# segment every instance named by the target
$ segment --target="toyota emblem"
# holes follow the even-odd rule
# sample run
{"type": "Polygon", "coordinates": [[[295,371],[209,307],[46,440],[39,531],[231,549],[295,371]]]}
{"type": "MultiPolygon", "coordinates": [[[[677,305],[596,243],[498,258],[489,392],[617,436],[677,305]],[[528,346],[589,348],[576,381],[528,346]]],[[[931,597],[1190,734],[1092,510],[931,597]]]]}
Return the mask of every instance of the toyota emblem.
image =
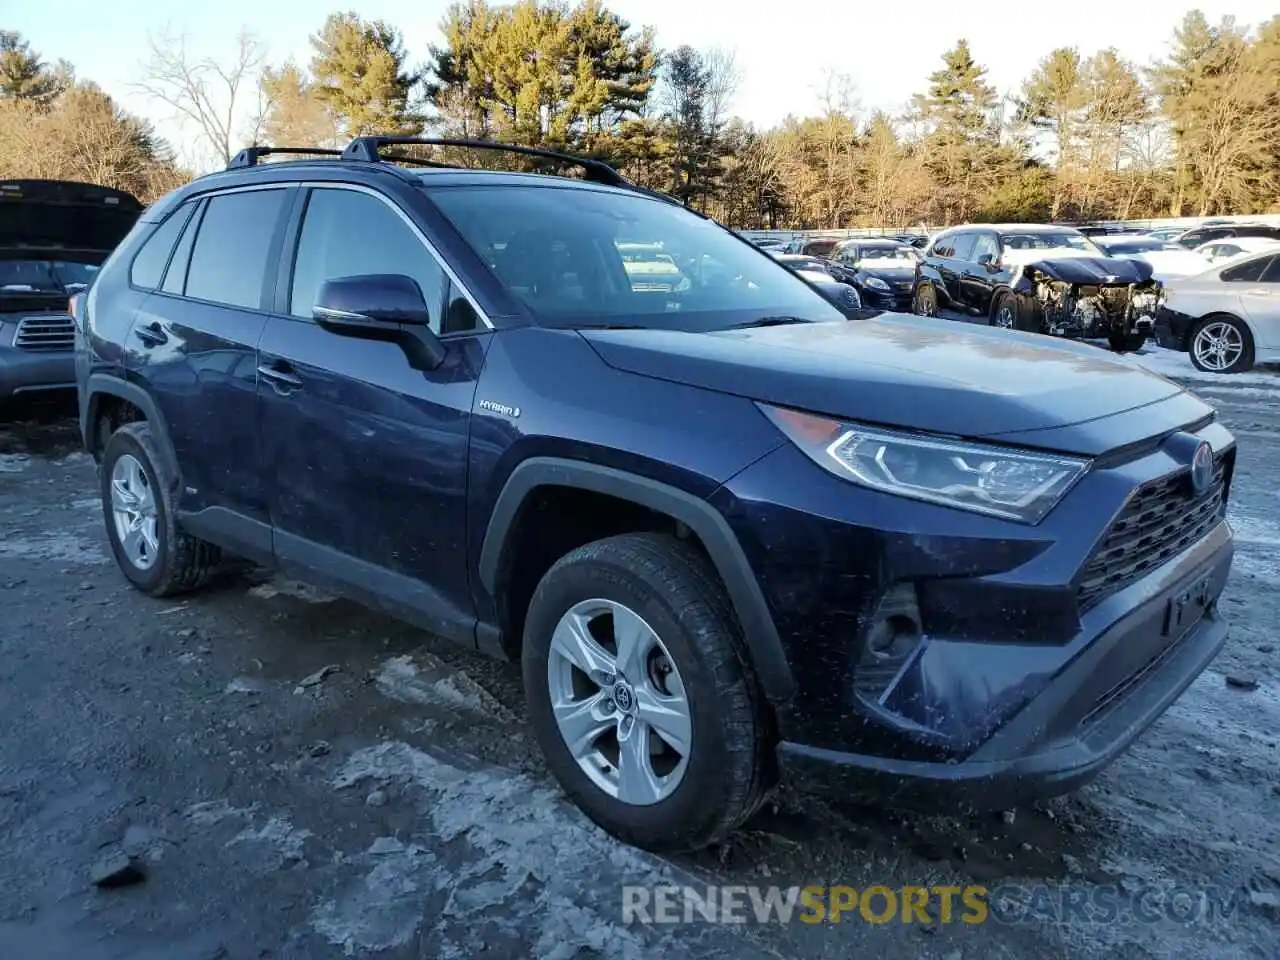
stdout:
{"type": "Polygon", "coordinates": [[[1212,482],[1214,471],[1214,461],[1212,449],[1208,443],[1202,441],[1197,447],[1191,463],[1190,481],[1193,495],[1197,497],[1203,496],[1208,490],[1212,482]]]}

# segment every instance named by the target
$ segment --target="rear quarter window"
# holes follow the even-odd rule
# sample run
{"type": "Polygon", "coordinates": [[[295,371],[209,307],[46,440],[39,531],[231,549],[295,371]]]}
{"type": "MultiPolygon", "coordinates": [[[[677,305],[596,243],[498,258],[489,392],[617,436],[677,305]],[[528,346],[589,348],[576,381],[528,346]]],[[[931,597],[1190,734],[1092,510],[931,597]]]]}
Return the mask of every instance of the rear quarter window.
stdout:
{"type": "Polygon", "coordinates": [[[130,268],[130,283],[136,287],[150,290],[159,286],[177,239],[191,214],[195,204],[187,203],[180,207],[152,231],[135,256],[130,268]]]}

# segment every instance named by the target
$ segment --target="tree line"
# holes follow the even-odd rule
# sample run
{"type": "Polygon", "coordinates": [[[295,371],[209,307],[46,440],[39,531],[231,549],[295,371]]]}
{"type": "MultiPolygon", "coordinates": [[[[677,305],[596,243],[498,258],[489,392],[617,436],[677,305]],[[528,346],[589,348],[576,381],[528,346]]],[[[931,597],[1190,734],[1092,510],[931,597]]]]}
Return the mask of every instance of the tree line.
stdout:
{"type": "MultiPolygon", "coordinates": [[[[1132,219],[1280,210],[1280,16],[1254,27],[1189,12],[1174,33],[1166,57],[1147,66],[1128,62],[1114,50],[1051,49],[1017,90],[997,91],[963,38],[947,51],[903,112],[862,111],[849,78],[831,73],[818,111],[760,130],[732,112],[742,72],[729,49],[660,48],[652,28],[636,28],[596,0],[522,0],[508,5],[466,0],[451,6],[423,63],[412,63],[397,27],[349,12],[331,14],[313,36],[307,62],[270,63],[262,40],[242,31],[231,54],[221,59],[189,55],[183,36],[153,36],[135,88],[195,132],[205,162],[222,165],[244,144],[338,146],[361,134],[432,135],[495,140],[601,157],[643,186],[658,189],[736,228],[906,227],[986,220],[1132,219]]],[[[0,31],[0,176],[56,176],[95,180],[152,197],[189,175],[149,124],[126,114],[100,88],[77,79],[70,63],[47,63],[14,32],[0,31]]],[[[458,155],[453,162],[496,162],[458,155]]]]}

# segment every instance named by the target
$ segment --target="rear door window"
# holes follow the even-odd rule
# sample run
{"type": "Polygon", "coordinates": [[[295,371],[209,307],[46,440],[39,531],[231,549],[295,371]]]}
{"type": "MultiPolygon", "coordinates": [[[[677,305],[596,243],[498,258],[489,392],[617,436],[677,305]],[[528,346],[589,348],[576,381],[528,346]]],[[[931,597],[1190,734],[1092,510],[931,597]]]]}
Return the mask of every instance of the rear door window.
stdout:
{"type": "MultiPolygon", "coordinates": [[[[181,295],[185,286],[192,249],[201,218],[199,212],[190,217],[169,263],[161,289],[166,293],[181,295]]],[[[192,204],[193,209],[199,204],[192,204]]]]}
{"type": "Polygon", "coordinates": [[[130,270],[130,282],[133,286],[150,290],[159,286],[177,239],[194,208],[194,203],[186,203],[175,210],[154,230],[133,259],[130,270]]]}
{"type": "Polygon", "coordinates": [[[1276,257],[1260,257],[1232,267],[1222,272],[1220,276],[1224,282],[1249,283],[1259,282],[1270,265],[1275,261],[1276,257]]]}
{"type": "Polygon", "coordinates": [[[184,293],[189,297],[241,308],[260,309],[276,230],[287,192],[283,187],[218,195],[209,199],[194,241],[184,293]]]}

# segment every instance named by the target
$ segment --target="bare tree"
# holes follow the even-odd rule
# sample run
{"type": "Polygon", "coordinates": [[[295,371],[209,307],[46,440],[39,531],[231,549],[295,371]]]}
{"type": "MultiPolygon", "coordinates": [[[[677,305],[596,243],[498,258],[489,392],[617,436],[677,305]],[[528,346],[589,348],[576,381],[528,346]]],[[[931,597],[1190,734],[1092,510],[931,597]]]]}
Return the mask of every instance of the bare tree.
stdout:
{"type": "Polygon", "coordinates": [[[193,126],[201,144],[215,159],[227,164],[237,150],[242,130],[251,142],[258,138],[265,110],[260,102],[257,111],[243,101],[260,91],[258,79],[265,61],[265,46],[245,28],[237,34],[234,53],[224,59],[197,56],[188,52],[186,35],[167,29],[148,38],[149,59],[142,66],[142,80],[135,85],[140,92],[170,108],[177,119],[193,126]]]}
{"type": "Polygon", "coordinates": [[[703,54],[703,63],[707,73],[708,80],[704,106],[709,129],[719,131],[728,119],[735,98],[742,83],[743,71],[736,58],[736,50],[729,48],[714,47],[703,54]]]}

